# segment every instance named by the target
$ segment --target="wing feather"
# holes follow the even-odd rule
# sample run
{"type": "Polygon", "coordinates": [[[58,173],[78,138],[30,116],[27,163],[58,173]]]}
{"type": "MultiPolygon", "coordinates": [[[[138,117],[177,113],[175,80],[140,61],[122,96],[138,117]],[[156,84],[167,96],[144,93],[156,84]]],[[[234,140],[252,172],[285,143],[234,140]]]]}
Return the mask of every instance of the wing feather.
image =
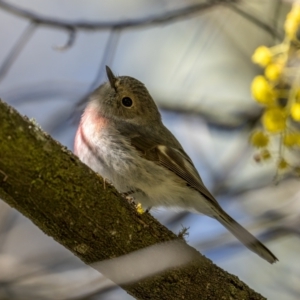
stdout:
{"type": "Polygon", "coordinates": [[[179,177],[185,181],[187,185],[196,190],[200,193],[207,199],[213,202],[219,206],[217,202],[211,193],[207,189],[204,185],[199,174],[193,164],[191,160],[188,156],[183,150],[157,143],[153,143],[150,139],[147,141],[140,136],[136,136],[131,139],[131,144],[135,149],[139,151],[141,156],[146,159],[151,161],[168,169],[174,173],[179,177]]]}

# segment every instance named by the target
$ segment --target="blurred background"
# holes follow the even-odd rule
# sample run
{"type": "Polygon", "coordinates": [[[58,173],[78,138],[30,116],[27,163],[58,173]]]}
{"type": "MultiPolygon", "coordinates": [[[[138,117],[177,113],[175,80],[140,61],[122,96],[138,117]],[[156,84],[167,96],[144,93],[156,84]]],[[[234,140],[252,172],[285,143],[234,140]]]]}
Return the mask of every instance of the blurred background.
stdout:
{"type": "MultiPolygon", "coordinates": [[[[204,216],[174,212],[164,209],[151,210],[151,214],[174,232],[178,233],[183,227],[189,227],[187,241],[225,270],[236,275],[252,288],[269,299],[295,300],[300,298],[299,228],[300,198],[299,180],[291,175],[286,176],[276,185],[274,181],[276,166],[271,162],[257,163],[253,158],[256,152],[249,143],[249,134],[258,126],[261,109],[251,98],[250,87],[253,77],[264,71],[250,61],[252,53],[260,45],[270,46],[280,42],[284,36],[283,23],[292,1],[270,0],[234,0],[230,1],[174,0],[147,1],[143,0],[111,1],[87,0],[0,0],[0,97],[25,115],[36,120],[46,132],[72,150],[75,133],[81,113],[90,92],[106,79],[105,65],[109,65],[115,74],[135,77],[144,83],[159,106],[166,126],[175,134],[193,160],[205,183],[226,211],[265,243],[279,259],[279,263],[270,265],[244,247],[217,222],[204,216]]],[[[43,233],[27,219],[0,201],[0,299],[134,299],[100,274],[84,264],[72,254],[43,233]]]]}

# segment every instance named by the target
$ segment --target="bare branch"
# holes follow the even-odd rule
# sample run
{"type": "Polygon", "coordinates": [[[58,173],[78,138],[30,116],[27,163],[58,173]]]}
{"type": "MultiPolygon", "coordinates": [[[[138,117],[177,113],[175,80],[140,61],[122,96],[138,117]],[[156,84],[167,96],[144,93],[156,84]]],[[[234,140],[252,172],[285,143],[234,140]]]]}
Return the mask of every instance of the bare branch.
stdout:
{"type": "Polygon", "coordinates": [[[25,18],[42,25],[47,26],[71,29],[98,30],[123,28],[149,26],[173,21],[195,14],[206,11],[208,9],[221,4],[230,5],[229,7],[245,17],[268,32],[278,37],[281,36],[275,29],[235,6],[233,4],[237,2],[236,0],[232,0],[206,1],[206,2],[167,12],[157,16],[153,16],[142,18],[137,18],[133,20],[126,20],[118,22],[107,22],[69,21],[61,19],[44,16],[23,8],[18,7],[5,1],[0,0],[0,7],[5,10],[17,16],[25,18]]]}
{"type": "Polygon", "coordinates": [[[111,22],[109,21],[105,22],[71,21],[67,21],[62,19],[54,18],[49,17],[38,14],[26,9],[21,8],[2,0],[0,0],[0,7],[5,10],[13,14],[33,21],[39,24],[47,26],[63,28],[71,28],[89,30],[99,30],[135,27],[147,26],[157,24],[173,21],[173,20],[186,17],[188,15],[196,14],[219,4],[219,1],[210,1],[176,10],[169,12],[164,12],[163,14],[156,16],[152,16],[144,18],[138,18],[134,20],[126,20],[118,22],[111,22]]]}
{"type": "Polygon", "coordinates": [[[33,22],[31,22],[26,28],[19,38],[16,43],[11,50],[8,55],[4,60],[4,62],[0,68],[0,82],[4,78],[8,71],[11,66],[17,58],[18,56],[24,48],[35,31],[37,25],[33,22]]]}
{"type": "Polygon", "coordinates": [[[258,18],[251,14],[243,10],[233,3],[228,2],[226,4],[228,7],[254,24],[272,35],[276,38],[282,40],[284,36],[284,33],[282,32],[278,32],[278,30],[272,26],[258,19],[258,18]]]}
{"type": "Polygon", "coordinates": [[[99,85],[101,81],[101,77],[104,73],[106,77],[106,73],[104,72],[105,68],[105,64],[110,66],[112,62],[115,55],[115,53],[118,47],[118,43],[120,39],[121,31],[120,29],[115,29],[111,30],[104,50],[104,54],[99,65],[97,73],[89,89],[88,93],[85,97],[89,97],[91,92],[93,92],[99,85]]]}
{"type": "Polygon", "coordinates": [[[102,75],[107,73],[102,72],[105,70],[105,65],[109,65],[110,66],[116,51],[120,36],[121,30],[119,29],[114,29],[110,31],[108,39],[104,50],[104,54],[99,65],[98,70],[94,79],[87,91],[77,102],[75,106],[75,114],[73,110],[68,119],[69,120],[74,120],[74,115],[77,116],[79,111],[81,115],[81,113],[89,97],[94,90],[98,87],[100,82],[101,82],[102,75]]]}
{"type": "Polygon", "coordinates": [[[75,41],[76,36],[76,32],[78,32],[73,28],[69,28],[68,31],[68,38],[67,42],[63,45],[59,46],[55,46],[53,47],[55,50],[62,51],[66,50],[71,47],[72,47],[75,41]]]}

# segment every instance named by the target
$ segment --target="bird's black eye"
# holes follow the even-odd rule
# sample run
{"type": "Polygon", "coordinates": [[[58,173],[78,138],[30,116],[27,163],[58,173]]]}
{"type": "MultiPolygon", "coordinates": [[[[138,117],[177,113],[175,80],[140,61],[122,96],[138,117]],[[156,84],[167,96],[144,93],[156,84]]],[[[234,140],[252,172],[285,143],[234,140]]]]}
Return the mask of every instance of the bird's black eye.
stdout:
{"type": "Polygon", "coordinates": [[[122,104],[126,107],[131,107],[133,103],[132,99],[128,97],[124,97],[122,100],[122,104]]]}

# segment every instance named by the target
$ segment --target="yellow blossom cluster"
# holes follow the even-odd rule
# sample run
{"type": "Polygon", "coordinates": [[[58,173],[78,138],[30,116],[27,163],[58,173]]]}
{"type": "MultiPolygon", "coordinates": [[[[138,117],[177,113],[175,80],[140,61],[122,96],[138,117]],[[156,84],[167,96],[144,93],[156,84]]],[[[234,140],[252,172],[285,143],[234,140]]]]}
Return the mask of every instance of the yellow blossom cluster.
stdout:
{"type": "Polygon", "coordinates": [[[293,39],[297,38],[297,33],[299,28],[300,22],[300,4],[296,2],[295,2],[292,7],[291,11],[287,14],[286,20],[284,26],[285,32],[287,36],[290,40],[295,40],[293,39]]]}
{"type": "Polygon", "coordinates": [[[287,169],[290,165],[284,154],[285,149],[300,147],[300,72],[294,67],[292,62],[296,61],[300,62],[300,3],[295,2],[292,7],[286,18],[284,26],[285,32],[285,39],[281,44],[271,47],[261,46],[256,49],[252,57],[253,62],[264,68],[264,75],[256,76],[253,80],[251,86],[251,90],[254,100],[263,106],[263,113],[261,119],[263,128],[252,133],[250,140],[253,146],[259,149],[259,155],[256,155],[256,161],[271,159],[272,155],[269,149],[271,140],[279,141],[278,160],[277,166],[279,170],[287,169]]]}

